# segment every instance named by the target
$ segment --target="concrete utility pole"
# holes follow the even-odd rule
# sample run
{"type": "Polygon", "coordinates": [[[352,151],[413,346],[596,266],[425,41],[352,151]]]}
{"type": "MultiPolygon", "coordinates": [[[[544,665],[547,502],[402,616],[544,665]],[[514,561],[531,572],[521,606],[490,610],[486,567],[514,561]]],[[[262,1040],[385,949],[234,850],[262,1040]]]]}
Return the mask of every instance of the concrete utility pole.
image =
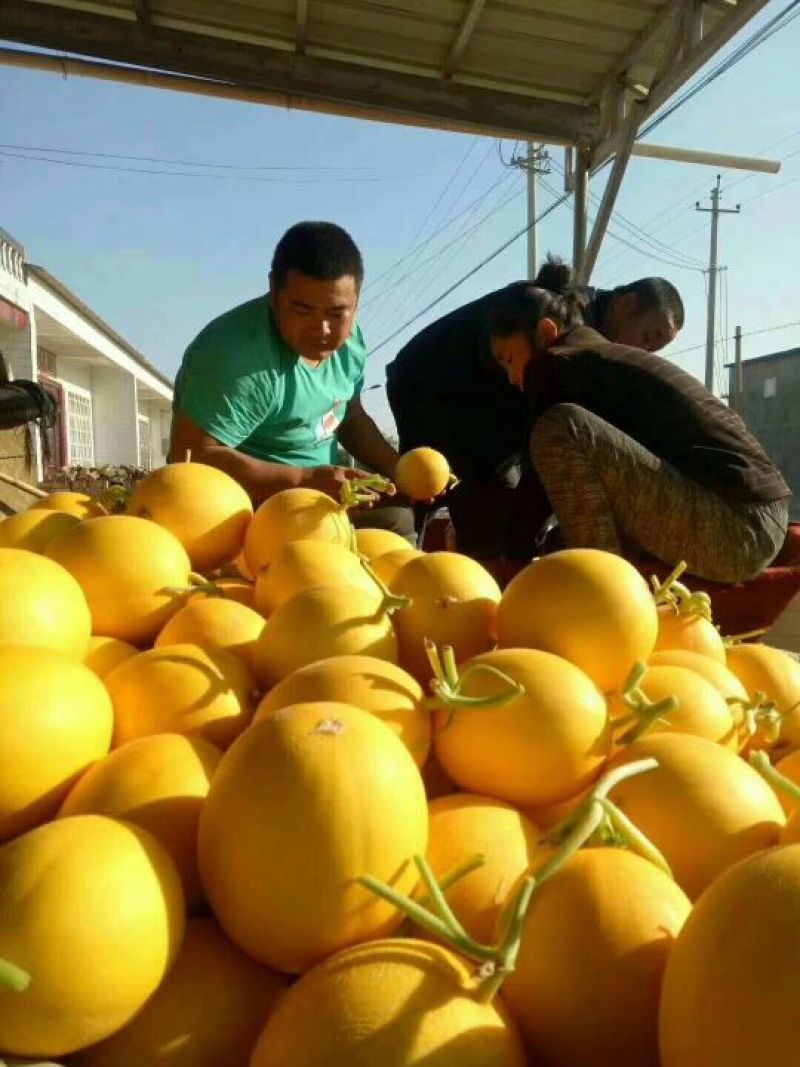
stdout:
{"type": "Polygon", "coordinates": [[[537,219],[538,215],[538,174],[550,174],[549,156],[547,151],[543,146],[528,142],[526,155],[513,158],[510,164],[526,171],[527,181],[527,275],[530,280],[534,279],[537,273],[539,260],[537,219]]]}
{"type": "Polygon", "coordinates": [[[718,222],[720,214],[726,213],[735,214],[740,213],[740,204],[734,209],[722,209],[719,205],[721,195],[720,182],[720,175],[717,175],[716,184],[710,194],[712,206],[708,208],[701,207],[699,200],[696,204],[696,211],[711,214],[711,229],[708,277],[708,298],[705,375],[705,386],[710,391],[714,391],[715,354],[714,350],[715,334],[716,294],[717,276],[720,269],[718,265],[718,222]]]}
{"type": "Polygon", "coordinates": [[[743,415],[743,383],[742,360],[742,333],[741,326],[735,326],[735,344],[733,398],[732,407],[741,415],[743,415]]]}

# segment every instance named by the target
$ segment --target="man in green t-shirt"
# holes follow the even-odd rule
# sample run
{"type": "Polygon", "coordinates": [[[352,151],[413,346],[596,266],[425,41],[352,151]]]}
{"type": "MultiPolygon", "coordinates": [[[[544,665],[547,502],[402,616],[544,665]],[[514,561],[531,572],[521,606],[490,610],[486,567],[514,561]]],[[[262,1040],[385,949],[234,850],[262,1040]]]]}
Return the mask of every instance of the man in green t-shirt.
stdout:
{"type": "MultiPolygon", "coordinates": [[[[317,489],[339,499],[343,483],[366,472],[339,464],[339,444],[363,466],[393,479],[398,456],[360,403],[367,349],[355,317],[364,272],[361,254],[350,236],[340,227],[328,222],[302,222],[290,228],[276,246],[270,272],[268,293],[228,311],[205,327],[187,349],[175,383],[171,459],[180,460],[190,449],[193,458],[226,471],[244,486],[256,504],[282,489],[299,486],[317,489]]],[[[356,525],[381,525],[413,538],[413,516],[409,507],[378,507],[354,518],[356,525]]]]}

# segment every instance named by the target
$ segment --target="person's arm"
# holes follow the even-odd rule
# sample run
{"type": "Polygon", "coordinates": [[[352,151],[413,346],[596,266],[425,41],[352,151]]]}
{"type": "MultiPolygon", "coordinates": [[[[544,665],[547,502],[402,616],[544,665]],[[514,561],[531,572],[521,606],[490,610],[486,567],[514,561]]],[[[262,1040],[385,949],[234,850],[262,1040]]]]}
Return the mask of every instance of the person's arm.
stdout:
{"type": "Polygon", "coordinates": [[[345,416],[337,431],[338,440],[346,450],[358,462],[386,477],[393,480],[399,456],[398,452],[388,443],[375,423],[364,409],[359,396],[354,396],[348,404],[345,416]]]}
{"type": "Polygon", "coordinates": [[[301,486],[316,489],[339,501],[343,483],[349,479],[366,476],[364,471],[334,466],[306,468],[263,461],[249,456],[220,442],[206,432],[181,411],[174,415],[169,461],[174,462],[184,461],[188,452],[192,461],[208,464],[227,473],[243,486],[256,504],[281,490],[301,486]]]}

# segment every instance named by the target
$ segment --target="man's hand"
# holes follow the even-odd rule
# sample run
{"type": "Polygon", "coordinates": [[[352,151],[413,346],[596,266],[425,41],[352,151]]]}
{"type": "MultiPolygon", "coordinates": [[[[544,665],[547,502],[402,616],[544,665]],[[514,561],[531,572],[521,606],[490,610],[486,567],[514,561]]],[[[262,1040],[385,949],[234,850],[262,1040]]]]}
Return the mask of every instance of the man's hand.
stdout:
{"type": "MultiPolygon", "coordinates": [[[[343,486],[351,480],[370,477],[369,473],[360,469],[337,466],[319,466],[317,467],[303,468],[301,485],[324,493],[341,503],[343,486]]],[[[374,499],[378,500],[378,494],[374,493],[374,499]]]]}

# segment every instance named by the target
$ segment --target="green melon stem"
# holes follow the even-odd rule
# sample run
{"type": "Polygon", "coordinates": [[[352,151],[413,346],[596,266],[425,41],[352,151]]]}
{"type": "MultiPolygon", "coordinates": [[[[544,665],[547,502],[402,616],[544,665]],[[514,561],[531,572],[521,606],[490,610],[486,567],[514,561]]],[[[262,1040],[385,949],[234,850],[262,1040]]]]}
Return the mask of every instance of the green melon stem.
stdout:
{"type": "Polygon", "coordinates": [[[678,580],[688,565],[684,562],[680,562],[674,569],[668,577],[660,584],[655,576],[651,580],[653,587],[653,597],[657,606],[668,606],[674,609],[677,614],[689,617],[693,616],[706,618],[709,622],[713,621],[711,598],[706,592],[702,591],[693,592],[678,580]]]}
{"type": "MultiPolygon", "coordinates": [[[[459,924],[454,928],[449,921],[420,904],[412,898],[398,891],[386,883],[370,875],[364,875],[357,880],[372,893],[391,904],[417,924],[467,957],[482,962],[495,959],[497,955],[496,947],[483,945],[468,936],[459,924]]],[[[425,883],[430,891],[436,880],[423,856],[413,856],[414,862],[420,872],[426,869],[425,883]]]]}
{"type": "MultiPolygon", "coordinates": [[[[463,861],[449,870],[442,876],[437,879],[438,886],[442,892],[447,892],[452,886],[456,884],[469,874],[485,865],[486,859],[484,854],[475,854],[467,860],[463,861]]],[[[418,903],[427,906],[430,902],[430,898],[426,893],[416,897],[418,903]]]]}
{"type": "Polygon", "coordinates": [[[445,677],[448,686],[455,690],[459,688],[459,674],[453,646],[447,645],[442,648],[442,659],[445,677]]]}
{"type": "Polygon", "coordinates": [[[29,973],[16,965],[5,959],[0,959],[0,987],[19,993],[25,992],[31,984],[32,978],[29,973]]]}
{"type": "Polygon", "coordinates": [[[426,861],[415,855],[414,860],[421,878],[427,890],[430,900],[444,923],[453,931],[463,938],[468,940],[468,934],[460,923],[447,902],[443,890],[426,861]]]}
{"type": "Polygon", "coordinates": [[[365,503],[372,503],[377,499],[378,493],[392,496],[396,494],[396,488],[392,480],[377,474],[358,478],[348,479],[343,483],[340,495],[340,503],[346,509],[359,506],[365,503]]]}
{"type": "Polygon", "coordinates": [[[525,694],[525,688],[505,673],[492,665],[480,663],[471,665],[460,676],[452,646],[445,646],[440,654],[434,643],[426,638],[425,646],[428,659],[434,676],[431,682],[433,696],[426,705],[433,708],[444,708],[449,713],[441,730],[448,727],[459,709],[488,709],[500,707],[512,702],[525,694]],[[469,677],[479,673],[493,675],[504,687],[500,692],[481,697],[464,696],[463,688],[469,677]]]}
{"type": "Polygon", "coordinates": [[[670,725],[667,716],[678,708],[679,702],[677,698],[672,695],[657,702],[651,702],[645,697],[638,707],[636,713],[638,720],[632,727],[623,734],[619,740],[621,744],[630,744],[643,736],[656,725],[670,725]]]}
{"type": "Polygon", "coordinates": [[[521,884],[514,900],[511,916],[504,939],[501,944],[496,962],[486,964],[479,974],[479,983],[476,991],[478,999],[484,1003],[489,1003],[497,994],[506,978],[515,970],[523,936],[526,917],[534,891],[538,883],[534,876],[527,876],[521,884]]]}
{"type": "Polygon", "coordinates": [[[630,851],[634,852],[660,869],[672,879],[673,874],[667,860],[661,852],[624,812],[620,810],[614,802],[607,798],[602,798],[600,802],[610,823],[612,831],[619,843],[630,851]]]}
{"type": "Polygon", "coordinates": [[[382,594],[381,610],[390,616],[398,611],[411,607],[413,603],[412,599],[407,596],[392,593],[383,581],[378,576],[371,565],[365,557],[359,556],[360,563],[382,594]]]}
{"type": "Polygon", "coordinates": [[[728,636],[723,639],[724,646],[727,648],[734,647],[749,639],[763,637],[768,631],[767,627],[742,633],[728,636]]]}
{"type": "Polygon", "coordinates": [[[773,788],[777,793],[782,793],[795,804],[800,806],[800,787],[772,766],[771,762],[767,753],[763,751],[755,751],[750,754],[749,762],[773,788]]]}
{"type": "Polygon", "coordinates": [[[224,590],[220,589],[216,583],[208,579],[196,572],[190,572],[190,585],[184,586],[165,587],[164,591],[168,594],[179,596],[184,596],[197,593],[215,597],[225,598],[224,590]]]}
{"type": "Polygon", "coordinates": [[[612,789],[627,778],[655,769],[659,765],[655,759],[645,759],[621,766],[609,772],[600,780],[573,819],[558,848],[537,871],[523,878],[501,913],[498,925],[498,939],[494,945],[481,944],[469,936],[453,913],[425,859],[420,856],[412,857],[431,898],[435,912],[380,880],[368,875],[357,879],[364,887],[393,906],[456,951],[480,964],[475,991],[477,997],[483,1001],[491,1000],[516,965],[528,910],[537,890],[563,866],[594,834],[606,818],[607,812],[603,803],[612,789]]]}
{"type": "Polygon", "coordinates": [[[664,604],[670,603],[670,592],[674,585],[686,570],[688,565],[685,561],[681,561],[662,583],[655,576],[651,577],[651,581],[653,588],[653,596],[657,606],[664,604]]]}

